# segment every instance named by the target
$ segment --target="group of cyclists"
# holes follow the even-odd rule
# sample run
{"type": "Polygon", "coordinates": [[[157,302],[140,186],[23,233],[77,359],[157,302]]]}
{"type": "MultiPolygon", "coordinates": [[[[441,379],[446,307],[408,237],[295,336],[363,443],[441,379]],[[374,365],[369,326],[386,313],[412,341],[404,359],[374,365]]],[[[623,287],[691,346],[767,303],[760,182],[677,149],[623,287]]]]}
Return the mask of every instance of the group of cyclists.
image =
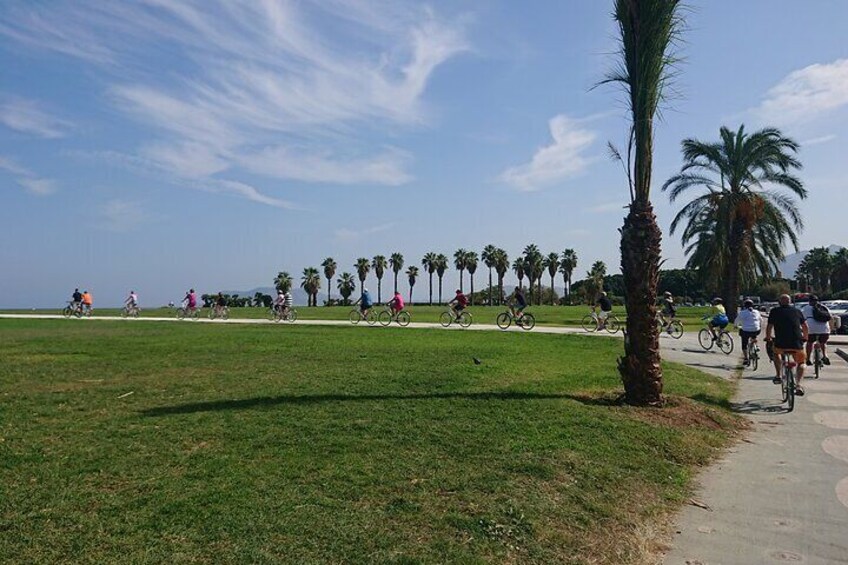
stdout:
{"type": "MultiPolygon", "coordinates": [[[[272,309],[282,317],[287,316],[292,309],[293,301],[293,297],[291,292],[278,289],[276,298],[272,301],[272,309]]],[[[194,288],[192,288],[186,292],[181,305],[188,315],[194,314],[198,308],[197,296],[194,288]]],[[[228,306],[226,297],[221,291],[212,299],[212,312],[214,317],[221,317],[225,312],[228,306]]]]}
{"type": "Polygon", "coordinates": [[[91,293],[87,290],[80,292],[79,288],[76,287],[72,295],[71,307],[73,311],[77,313],[90,315],[93,310],[93,299],[91,293]]]}

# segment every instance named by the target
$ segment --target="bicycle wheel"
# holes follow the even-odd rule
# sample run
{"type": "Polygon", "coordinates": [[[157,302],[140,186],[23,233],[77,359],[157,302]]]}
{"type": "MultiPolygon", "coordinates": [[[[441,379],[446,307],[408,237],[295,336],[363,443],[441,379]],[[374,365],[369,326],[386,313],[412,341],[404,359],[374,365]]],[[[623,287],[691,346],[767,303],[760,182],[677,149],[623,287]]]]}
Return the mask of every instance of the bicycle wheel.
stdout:
{"type": "Polygon", "coordinates": [[[678,321],[679,320],[675,320],[670,323],[669,328],[669,334],[672,338],[676,339],[680,339],[684,333],[683,326],[682,322],[678,321]]]}
{"type": "Polygon", "coordinates": [[[734,348],[734,343],[732,338],[730,334],[726,331],[722,331],[719,335],[717,342],[719,349],[727,355],[731,354],[734,348]]]}
{"type": "Polygon", "coordinates": [[[411,318],[408,312],[404,310],[398,313],[397,318],[397,322],[400,326],[405,327],[409,325],[411,318]]]}
{"type": "Polygon", "coordinates": [[[290,323],[294,323],[297,319],[298,318],[298,314],[296,310],[292,309],[287,313],[286,320],[290,323]]]}
{"type": "Polygon", "coordinates": [[[496,321],[497,326],[501,329],[505,330],[511,325],[512,319],[511,315],[507,312],[503,312],[497,316],[496,321]]]}
{"type": "Polygon", "coordinates": [[[795,393],[795,377],[794,370],[790,368],[787,368],[787,395],[788,411],[794,411],[795,393]]]}
{"type": "Polygon", "coordinates": [[[358,310],[351,310],[349,317],[350,322],[355,325],[362,321],[362,316],[360,311],[358,310]]]}
{"type": "Polygon", "coordinates": [[[461,327],[467,328],[471,325],[472,321],[472,315],[468,312],[462,312],[458,318],[458,322],[461,327]]]}
{"type": "Polygon", "coordinates": [[[709,351],[712,347],[714,342],[711,333],[708,329],[704,328],[699,331],[698,338],[699,343],[703,349],[709,351]]]}
{"type": "Polygon", "coordinates": [[[73,310],[69,305],[62,310],[62,315],[66,318],[70,318],[73,314],[73,310]]]}
{"type": "Polygon", "coordinates": [[[581,324],[584,330],[589,333],[597,331],[597,322],[595,317],[591,314],[587,314],[582,318],[581,324]]]}
{"type": "Polygon", "coordinates": [[[525,313],[520,320],[521,327],[525,330],[530,330],[534,328],[536,323],[535,318],[531,313],[525,313]]]}
{"type": "Polygon", "coordinates": [[[781,371],[781,384],[782,402],[786,403],[789,399],[788,384],[788,379],[787,375],[788,369],[784,366],[781,371]]]}
{"type": "Polygon", "coordinates": [[[376,322],[377,324],[377,313],[373,311],[375,310],[370,310],[367,314],[365,320],[366,321],[368,325],[372,325],[373,326],[376,322]]]}
{"type": "Polygon", "coordinates": [[[814,378],[818,379],[820,375],[820,371],[822,366],[821,355],[821,350],[817,343],[813,352],[814,358],[814,378]]]}
{"type": "Polygon", "coordinates": [[[125,307],[121,310],[121,314],[120,314],[122,318],[126,318],[129,316],[129,312],[127,308],[125,307]]]}
{"type": "Polygon", "coordinates": [[[224,308],[221,314],[221,318],[224,320],[228,320],[229,318],[229,311],[228,307],[224,307],[224,308]]]}
{"type": "Polygon", "coordinates": [[[176,318],[180,320],[184,319],[186,314],[186,312],[184,308],[178,308],[176,312],[176,318]]]}
{"type": "Polygon", "coordinates": [[[750,347],[751,350],[749,354],[750,365],[752,369],[752,371],[756,372],[758,368],[758,361],[759,355],[758,351],[756,347],[750,347]]]}
{"type": "Polygon", "coordinates": [[[607,319],[605,325],[605,330],[611,334],[614,334],[618,332],[621,327],[621,324],[619,320],[616,316],[610,315],[607,319]]]}
{"type": "Polygon", "coordinates": [[[391,323],[392,319],[392,315],[389,311],[385,310],[380,312],[378,318],[379,323],[383,326],[388,327],[391,323]]]}
{"type": "Polygon", "coordinates": [[[444,327],[449,327],[453,320],[453,315],[449,312],[443,312],[440,316],[439,320],[440,324],[444,327]]]}
{"type": "Polygon", "coordinates": [[[273,307],[268,310],[267,314],[267,318],[271,321],[279,321],[278,312],[275,308],[274,308],[273,307]]]}

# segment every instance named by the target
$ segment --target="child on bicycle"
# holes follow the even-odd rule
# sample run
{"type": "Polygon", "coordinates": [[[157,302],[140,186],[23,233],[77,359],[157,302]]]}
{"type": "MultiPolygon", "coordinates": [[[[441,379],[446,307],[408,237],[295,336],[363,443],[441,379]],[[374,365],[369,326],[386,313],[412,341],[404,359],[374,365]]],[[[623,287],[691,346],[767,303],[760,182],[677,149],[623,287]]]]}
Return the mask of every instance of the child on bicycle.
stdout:
{"type": "Polygon", "coordinates": [[[739,334],[741,338],[743,357],[743,366],[750,366],[749,351],[748,346],[750,340],[755,345],[758,336],[761,330],[761,317],[759,312],[754,309],[754,305],[752,300],[746,299],[743,304],[743,308],[739,313],[736,320],[736,325],[739,326],[739,334]]]}
{"type": "Polygon", "coordinates": [[[674,320],[676,316],[676,309],[673,298],[672,293],[667,290],[664,294],[662,302],[662,308],[660,312],[660,318],[663,328],[665,328],[668,333],[672,332],[670,325],[670,322],[674,320]]]}
{"type": "Polygon", "coordinates": [[[401,294],[396,290],[393,297],[386,305],[391,309],[393,315],[400,313],[404,307],[404,302],[401,294]]]}
{"type": "Polygon", "coordinates": [[[463,294],[461,290],[457,289],[454,299],[449,302],[448,305],[451,310],[454,319],[458,319],[462,311],[467,307],[468,303],[467,297],[463,294]]]}
{"type": "Polygon", "coordinates": [[[714,340],[718,338],[715,329],[718,328],[723,331],[729,323],[729,320],[726,314],[726,311],[721,298],[717,297],[713,299],[710,314],[703,319],[709,319],[709,328],[714,340]]]}

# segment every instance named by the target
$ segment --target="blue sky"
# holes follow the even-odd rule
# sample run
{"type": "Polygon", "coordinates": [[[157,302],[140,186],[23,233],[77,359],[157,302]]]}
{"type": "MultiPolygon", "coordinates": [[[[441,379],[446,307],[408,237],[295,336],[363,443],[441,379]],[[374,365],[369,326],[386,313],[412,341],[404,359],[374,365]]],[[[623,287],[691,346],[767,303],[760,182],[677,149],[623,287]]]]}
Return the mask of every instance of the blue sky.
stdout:
{"type": "MultiPolygon", "coordinates": [[[[479,250],[490,242],[515,254],[532,241],[545,252],[576,248],[580,275],[598,258],[618,271],[618,236],[628,192],[620,166],[607,158],[606,141],[623,144],[627,128],[621,94],[611,87],[592,88],[612,65],[615,40],[610,1],[471,1],[419,2],[359,0],[124,2],[7,0],[0,5],[0,192],[0,307],[54,306],[77,286],[89,288],[99,305],[115,305],[133,287],[147,306],[179,299],[189,285],[205,292],[268,285],[279,269],[296,274],[330,256],[350,271],[356,257],[401,252],[416,265],[427,250],[451,254],[459,247],[479,250]]],[[[685,262],[678,240],[666,232],[675,211],[658,187],[680,167],[679,143],[685,136],[716,140],[720,125],[777,126],[802,143],[803,176],[812,197],[800,205],[807,224],[800,238],[804,248],[848,241],[843,199],[847,182],[842,166],[848,126],[848,1],[703,0],[690,2],[676,98],[665,109],[657,131],[654,199],[665,234],[664,253],[669,267],[685,262]]]]}

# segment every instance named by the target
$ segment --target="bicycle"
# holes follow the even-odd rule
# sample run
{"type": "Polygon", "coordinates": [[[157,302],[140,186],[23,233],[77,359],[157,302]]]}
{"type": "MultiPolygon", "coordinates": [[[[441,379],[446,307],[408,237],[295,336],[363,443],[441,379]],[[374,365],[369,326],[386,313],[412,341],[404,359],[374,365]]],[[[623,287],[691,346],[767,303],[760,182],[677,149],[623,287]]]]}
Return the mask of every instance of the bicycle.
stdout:
{"type": "Polygon", "coordinates": [[[62,314],[65,318],[69,318],[72,316],[79,318],[83,315],[82,305],[73,301],[68,301],[66,307],[62,310],[62,314]]]}
{"type": "Polygon", "coordinates": [[[733,339],[727,330],[723,328],[718,330],[717,334],[708,327],[700,329],[698,336],[699,343],[703,349],[707,351],[711,350],[714,344],[718,345],[720,350],[728,356],[732,353],[734,346],[733,339]]]}
{"type": "Polygon", "coordinates": [[[591,313],[583,317],[581,324],[584,330],[590,333],[602,330],[604,329],[611,334],[617,333],[621,327],[621,323],[617,317],[610,313],[605,320],[601,319],[598,313],[593,310],[591,313]]]}
{"type": "Polygon", "coordinates": [[[140,307],[133,305],[125,305],[121,311],[121,317],[124,318],[132,317],[133,318],[137,318],[139,315],[141,310],[140,307]]]}
{"type": "Polygon", "coordinates": [[[781,354],[782,360],[781,381],[782,401],[787,403],[787,407],[790,412],[794,410],[796,380],[795,371],[797,364],[788,353],[781,354]]]}
{"type": "Polygon", "coordinates": [[[749,363],[752,370],[757,372],[760,349],[755,339],[756,338],[750,338],[748,343],[747,350],[749,363]]]}
{"type": "Polygon", "coordinates": [[[818,341],[815,341],[813,349],[813,356],[814,378],[818,379],[820,375],[820,372],[823,366],[823,356],[822,352],[821,345],[818,341]]]}
{"type": "Polygon", "coordinates": [[[349,318],[350,322],[355,325],[359,323],[364,320],[369,325],[374,325],[377,321],[377,315],[372,308],[369,308],[367,314],[363,317],[361,310],[357,309],[350,310],[349,318]]]}
{"type": "Polygon", "coordinates": [[[447,310],[441,314],[439,321],[443,327],[448,327],[453,323],[458,323],[463,328],[468,328],[472,322],[472,315],[468,312],[464,310],[457,315],[455,314],[453,310],[447,310]]]}
{"type": "Polygon", "coordinates": [[[392,321],[396,322],[402,327],[406,327],[410,322],[410,315],[405,309],[397,312],[387,306],[384,310],[379,313],[378,318],[379,323],[383,326],[386,327],[390,325],[392,321]]]}
{"type": "Polygon", "coordinates": [[[293,324],[297,319],[298,315],[296,310],[291,308],[284,311],[284,309],[276,307],[272,307],[269,309],[268,316],[269,320],[276,322],[285,321],[293,324]]]}
{"type": "Polygon", "coordinates": [[[675,339],[680,339],[684,333],[683,324],[682,322],[676,319],[666,320],[659,312],[657,315],[657,324],[660,332],[664,332],[675,339]]]}
{"type": "Polygon", "coordinates": [[[514,322],[519,327],[525,330],[530,330],[534,328],[536,323],[535,318],[530,312],[524,312],[520,317],[516,317],[510,309],[497,316],[496,321],[497,324],[500,329],[505,330],[514,322]]]}
{"type": "Polygon", "coordinates": [[[177,309],[176,314],[177,319],[182,320],[188,317],[188,318],[193,320],[197,320],[199,316],[199,309],[195,307],[191,308],[185,305],[177,309]]]}
{"type": "Polygon", "coordinates": [[[209,319],[214,321],[217,317],[223,320],[229,320],[229,310],[227,306],[216,306],[211,308],[209,314],[209,319]]]}

